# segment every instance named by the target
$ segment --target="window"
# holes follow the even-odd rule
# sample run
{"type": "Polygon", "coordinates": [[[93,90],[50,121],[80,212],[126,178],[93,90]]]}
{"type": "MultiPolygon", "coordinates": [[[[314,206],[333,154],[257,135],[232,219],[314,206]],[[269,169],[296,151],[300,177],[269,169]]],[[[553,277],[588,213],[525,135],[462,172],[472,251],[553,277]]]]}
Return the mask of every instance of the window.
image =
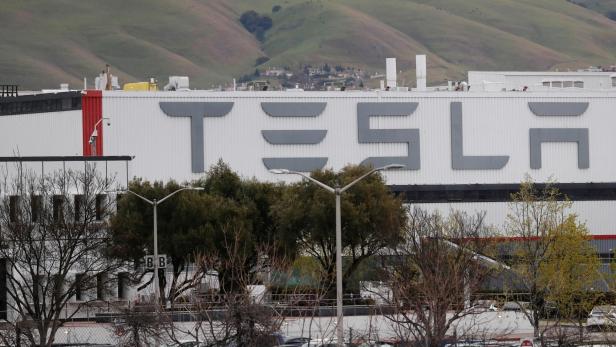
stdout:
{"type": "Polygon", "coordinates": [[[116,212],[120,211],[119,210],[120,203],[124,195],[125,194],[116,194],[115,201],[116,208],[116,212]]]}
{"type": "Polygon", "coordinates": [[[118,272],[117,285],[118,299],[127,299],[128,295],[129,279],[129,273],[127,272],[120,272],[119,274],[118,272]]]}
{"type": "Polygon", "coordinates": [[[106,213],[106,208],[107,196],[105,195],[98,195],[96,196],[95,207],[95,217],[97,221],[99,221],[103,220],[106,213]]]}
{"type": "Polygon", "coordinates": [[[611,77],[612,87],[616,87],[616,76],[613,76],[611,77]]]}
{"type": "Polygon", "coordinates": [[[74,198],[74,218],[76,222],[77,222],[83,219],[85,215],[85,199],[84,195],[75,195],[74,198]]]}
{"type": "Polygon", "coordinates": [[[563,87],[566,88],[572,88],[573,86],[573,81],[564,81],[563,83],[563,87]]]}
{"type": "Polygon", "coordinates": [[[42,299],[44,292],[43,290],[45,285],[45,276],[43,275],[34,275],[32,279],[33,283],[32,284],[32,296],[33,302],[37,302],[37,301],[42,299]]]}
{"type": "Polygon", "coordinates": [[[542,86],[546,87],[550,87],[550,82],[548,81],[543,81],[542,84],[542,86]]]}
{"type": "Polygon", "coordinates": [[[54,222],[61,222],[64,218],[64,196],[60,195],[55,195],[57,196],[53,196],[52,201],[53,207],[52,205],[53,211],[53,218],[54,222]]]}
{"type": "Polygon", "coordinates": [[[562,81],[552,81],[552,88],[562,88],[562,81]]]}
{"type": "Polygon", "coordinates": [[[16,196],[14,195],[9,197],[9,221],[13,223],[17,222],[19,218],[19,214],[20,196],[16,196]]]}
{"type": "Polygon", "coordinates": [[[7,320],[7,310],[8,306],[7,301],[7,259],[0,259],[0,319],[7,320]]]}
{"type": "Polygon", "coordinates": [[[53,275],[52,279],[53,291],[53,295],[56,302],[57,303],[61,302],[62,298],[62,296],[64,293],[64,283],[63,279],[61,275],[53,275]]]}
{"type": "Polygon", "coordinates": [[[584,88],[584,82],[582,81],[574,81],[574,87],[577,88],[584,88]]]}
{"type": "Polygon", "coordinates": [[[97,300],[105,300],[106,294],[106,287],[107,277],[106,273],[99,273],[96,277],[96,288],[97,300]]]}
{"type": "Polygon", "coordinates": [[[39,222],[41,217],[42,207],[42,196],[38,195],[33,195],[32,194],[30,203],[31,211],[31,221],[34,222],[39,222]]]}
{"type": "Polygon", "coordinates": [[[85,285],[84,281],[85,277],[85,274],[81,273],[83,274],[76,274],[75,277],[75,300],[78,301],[83,301],[84,299],[84,289],[85,285]]]}

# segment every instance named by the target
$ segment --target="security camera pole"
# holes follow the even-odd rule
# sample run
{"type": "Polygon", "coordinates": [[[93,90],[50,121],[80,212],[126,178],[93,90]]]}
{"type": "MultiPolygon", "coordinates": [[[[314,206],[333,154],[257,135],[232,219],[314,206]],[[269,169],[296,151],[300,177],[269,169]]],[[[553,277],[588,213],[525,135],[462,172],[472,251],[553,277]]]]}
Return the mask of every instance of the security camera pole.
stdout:
{"type": "Polygon", "coordinates": [[[270,172],[276,174],[292,174],[301,176],[331,193],[335,194],[336,212],[336,282],[337,324],[336,328],[337,334],[337,346],[342,347],[344,343],[343,307],[342,278],[342,268],[341,223],[341,194],[363,179],[376,172],[393,169],[400,169],[406,166],[399,164],[391,164],[385,166],[373,169],[353,181],[342,188],[338,187],[331,187],[303,173],[285,169],[271,169],[270,172]]]}
{"type": "Polygon", "coordinates": [[[96,142],[98,135],[97,127],[103,120],[107,120],[107,124],[110,125],[110,119],[105,117],[103,117],[96,122],[94,126],[94,129],[90,136],[89,141],[89,142],[91,146],[91,153],[92,157],[97,155],[96,150],[96,142]]]}

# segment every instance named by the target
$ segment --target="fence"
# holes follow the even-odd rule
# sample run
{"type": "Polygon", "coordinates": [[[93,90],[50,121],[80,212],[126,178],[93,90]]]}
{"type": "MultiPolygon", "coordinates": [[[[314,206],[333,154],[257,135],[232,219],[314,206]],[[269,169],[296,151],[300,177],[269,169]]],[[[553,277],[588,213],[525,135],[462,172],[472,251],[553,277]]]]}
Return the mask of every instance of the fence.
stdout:
{"type": "MultiPolygon", "coordinates": [[[[176,341],[198,338],[202,341],[207,339],[203,332],[224,328],[224,299],[212,296],[212,302],[207,302],[208,312],[200,311],[192,304],[175,305],[173,309],[162,310],[162,314],[158,316],[153,305],[132,305],[129,313],[122,313],[112,305],[97,304],[91,311],[100,310],[89,318],[64,322],[55,335],[54,346],[138,346],[147,344],[125,344],[137,330],[144,340],[150,340],[161,335],[162,345],[176,346],[169,336],[174,335],[176,341]]],[[[462,320],[448,332],[448,342],[458,342],[464,346],[519,346],[519,338],[533,336],[533,328],[522,312],[510,311],[492,311],[487,304],[490,299],[486,296],[483,302],[474,301],[487,307],[483,310],[476,310],[480,305],[473,307],[474,313],[467,321],[462,320]]],[[[315,296],[294,294],[294,297],[274,297],[273,306],[258,304],[270,308],[275,312],[273,319],[277,325],[275,331],[286,336],[302,337],[314,339],[334,339],[336,323],[334,300],[323,300],[315,296]],[[301,302],[306,306],[290,306],[301,302]]],[[[357,305],[345,305],[344,316],[345,340],[359,343],[363,341],[381,341],[398,342],[402,339],[410,339],[409,333],[403,337],[404,325],[394,323],[391,319],[395,314],[394,310],[387,312],[387,306],[364,305],[359,300],[357,305]]],[[[579,340],[578,329],[573,322],[555,324],[554,320],[545,319],[542,324],[546,340],[555,345],[569,338],[568,344],[573,345],[579,340]]],[[[584,343],[599,342],[604,345],[616,345],[616,333],[599,331],[594,333],[584,329],[583,336],[584,343]]],[[[9,325],[0,326],[0,336],[15,336],[9,325]]],[[[19,327],[24,333],[33,329],[33,324],[23,324],[19,327]]],[[[21,336],[20,346],[30,346],[26,336],[21,336]]],[[[10,346],[18,345],[8,338],[3,345],[10,346]]],[[[351,303],[358,298],[349,296],[346,300],[351,303]]],[[[499,301],[494,296],[492,300],[499,301]]]]}

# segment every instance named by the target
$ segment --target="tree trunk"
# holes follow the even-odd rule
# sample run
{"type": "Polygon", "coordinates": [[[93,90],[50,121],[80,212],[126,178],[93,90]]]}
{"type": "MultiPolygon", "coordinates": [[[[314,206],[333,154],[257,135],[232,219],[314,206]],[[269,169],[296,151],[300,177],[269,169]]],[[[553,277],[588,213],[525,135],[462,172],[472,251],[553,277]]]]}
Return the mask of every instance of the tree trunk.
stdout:
{"type": "Polygon", "coordinates": [[[139,329],[138,328],[134,328],[132,334],[133,332],[133,340],[136,346],[141,346],[139,331],[139,329]]]}
{"type": "MultiPolygon", "coordinates": [[[[325,280],[326,288],[326,298],[329,299],[335,299],[337,296],[336,283],[336,273],[335,262],[334,262],[329,265],[331,266],[326,269],[326,276],[325,280]]],[[[344,286],[343,288],[343,293],[344,291],[344,286]]]]}
{"type": "Polygon", "coordinates": [[[49,339],[47,343],[49,347],[51,347],[53,343],[55,340],[55,336],[60,327],[61,326],[57,326],[55,327],[49,328],[50,333],[49,335],[49,339]]]}
{"type": "Polygon", "coordinates": [[[44,330],[42,329],[40,330],[39,331],[39,346],[43,347],[43,346],[47,347],[51,345],[51,343],[48,344],[47,341],[47,336],[46,329],[44,329],[46,331],[42,331],[44,330]]]}
{"type": "Polygon", "coordinates": [[[539,313],[537,309],[535,308],[534,308],[532,313],[533,323],[532,321],[534,332],[534,337],[536,338],[540,337],[539,321],[540,321],[539,317],[539,313]]]}
{"type": "Polygon", "coordinates": [[[584,336],[584,326],[582,321],[578,321],[579,337],[579,343],[581,344],[583,342],[584,336]]]}
{"type": "Polygon", "coordinates": [[[53,341],[54,340],[50,338],[48,342],[47,337],[47,332],[49,329],[47,324],[43,321],[42,320],[36,329],[37,330],[39,334],[38,340],[38,346],[45,347],[46,347],[50,346],[53,341]]]}

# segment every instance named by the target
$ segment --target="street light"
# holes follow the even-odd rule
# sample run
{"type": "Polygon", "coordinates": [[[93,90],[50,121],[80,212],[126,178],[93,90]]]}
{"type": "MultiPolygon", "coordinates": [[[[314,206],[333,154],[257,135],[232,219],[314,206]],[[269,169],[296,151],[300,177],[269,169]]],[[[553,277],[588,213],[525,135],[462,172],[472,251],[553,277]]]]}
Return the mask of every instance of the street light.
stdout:
{"type": "Polygon", "coordinates": [[[137,197],[153,206],[153,232],[154,270],[154,292],[156,305],[156,309],[157,315],[159,312],[159,307],[160,295],[158,285],[159,287],[158,262],[158,246],[157,215],[157,209],[158,205],[162,203],[169,198],[178,193],[182,191],[188,190],[201,191],[205,188],[197,187],[182,187],[159,200],[155,199],[150,200],[139,194],[135,192],[128,189],[120,191],[117,191],[117,193],[129,193],[137,197]]]}
{"type": "Polygon", "coordinates": [[[392,164],[373,169],[353,181],[342,188],[338,187],[331,187],[303,173],[286,169],[271,169],[270,172],[276,174],[292,174],[301,176],[331,193],[335,194],[336,210],[336,284],[337,288],[336,293],[337,319],[336,327],[337,333],[337,345],[342,347],[344,339],[342,285],[341,230],[341,205],[340,200],[341,194],[363,179],[376,172],[381,171],[395,169],[400,169],[405,167],[405,165],[397,164],[392,164]]]}
{"type": "Polygon", "coordinates": [[[103,120],[107,120],[107,124],[109,127],[110,123],[110,118],[104,117],[100,119],[95,123],[94,128],[89,138],[89,143],[91,146],[91,152],[93,156],[96,156],[96,142],[98,135],[97,127],[103,120]]]}

